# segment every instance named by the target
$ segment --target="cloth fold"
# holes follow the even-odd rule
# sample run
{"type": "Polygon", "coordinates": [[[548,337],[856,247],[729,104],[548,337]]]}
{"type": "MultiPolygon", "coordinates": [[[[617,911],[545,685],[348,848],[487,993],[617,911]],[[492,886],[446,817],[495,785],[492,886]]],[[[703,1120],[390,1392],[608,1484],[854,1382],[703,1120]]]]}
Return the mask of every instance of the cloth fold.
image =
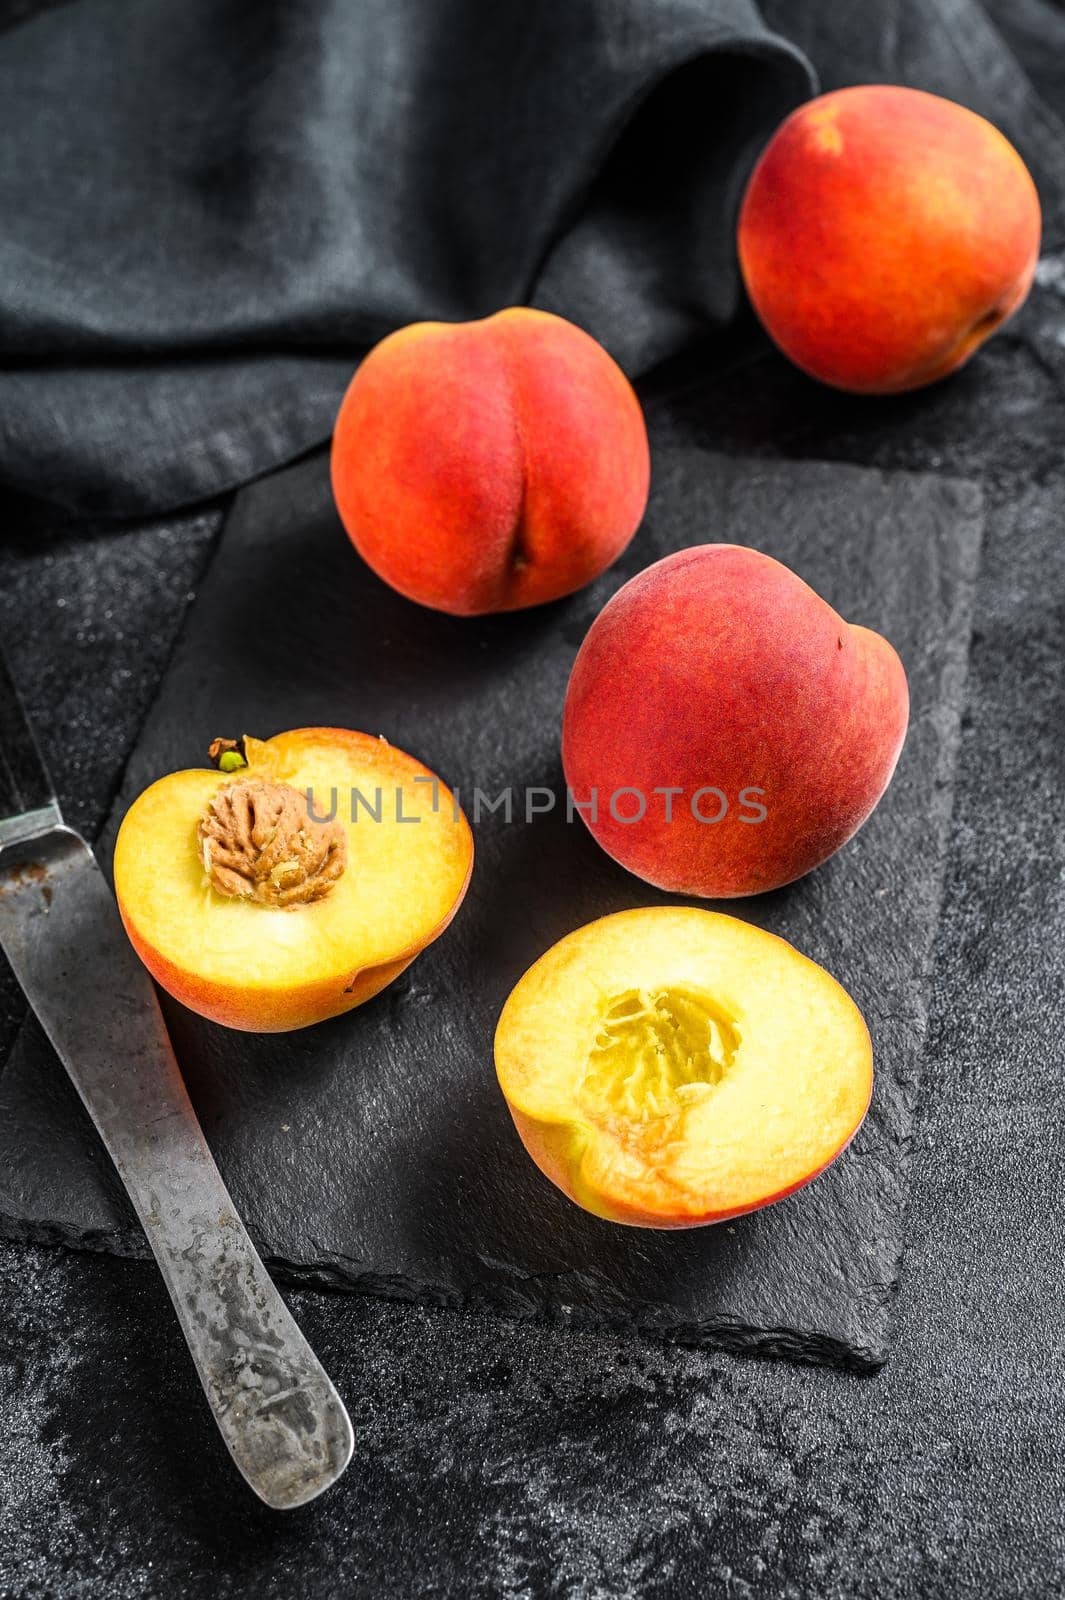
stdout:
{"type": "Polygon", "coordinates": [[[95,516],[150,514],[214,495],[293,458],[327,438],[342,392],[361,353],[393,327],[421,318],[467,318],[529,300],[579,321],[635,375],[732,318],[739,299],[732,224],[744,175],[773,126],[816,86],[802,52],[768,29],[751,0],[229,0],[75,0],[44,10],[0,36],[0,473],[8,487],[95,516]]]}

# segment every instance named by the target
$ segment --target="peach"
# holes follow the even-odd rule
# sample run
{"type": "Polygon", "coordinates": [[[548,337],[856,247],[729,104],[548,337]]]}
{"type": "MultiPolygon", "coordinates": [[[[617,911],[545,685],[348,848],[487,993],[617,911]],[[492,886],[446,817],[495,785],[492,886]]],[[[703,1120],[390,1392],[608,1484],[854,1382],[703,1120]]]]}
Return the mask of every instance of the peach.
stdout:
{"type": "Polygon", "coordinates": [[[338,512],[352,542],[374,572],[407,598],[442,611],[466,616],[532,606],[567,595],[593,580],[621,554],[639,525],[648,496],[649,448],[641,407],[627,379],[602,347],[583,331],[558,317],[528,308],[511,308],[483,320],[460,324],[428,322],[407,326],[383,340],[360,365],[339,410],[332,447],[332,482],[338,512]]]}
{"type": "Polygon", "coordinates": [[[902,664],[890,644],[877,633],[847,623],[792,571],[764,554],[742,546],[709,544],[686,549],[657,562],[622,587],[594,621],[576,658],[565,698],[562,745],[566,782],[583,819],[601,846],[627,869],[661,889],[705,897],[743,896],[776,888],[807,873],[836,852],[867,818],[888,785],[902,747],[908,720],[908,688],[902,664]]]}
{"type": "Polygon", "coordinates": [[[129,940],[157,982],[184,1005],[215,1022],[246,1031],[271,1032],[299,1028],[348,1011],[379,992],[446,928],[461,902],[470,878],[473,852],[471,831],[448,790],[421,764],[383,740],[347,730],[307,727],[266,740],[219,741],[221,770],[190,769],[163,776],[136,799],[123,820],[115,848],[113,881],[129,940]]]}
{"type": "Polygon", "coordinates": [[[781,939],[733,918],[693,908],[662,907],[621,912],[579,929],[551,948],[519,981],[501,1013],[495,1041],[497,1077],[519,1134],[534,1162],[571,1200],[604,1219],[645,1227],[678,1228],[722,1221],[778,1201],[815,1177],[847,1146],[866,1114],[872,1088],[872,1052],[868,1031],[855,1003],[829,974],[781,939]]]}
{"type": "Polygon", "coordinates": [[[742,272],[753,307],[773,340],[802,370],[828,384],[859,393],[891,393],[924,387],[957,368],[1020,307],[1029,292],[1039,252],[1042,216],[1034,183],[1018,153],[997,129],[970,110],[943,98],[904,87],[866,86],[839,90],[801,106],[779,128],[753,171],[741,208],[737,241],[742,272]]]}

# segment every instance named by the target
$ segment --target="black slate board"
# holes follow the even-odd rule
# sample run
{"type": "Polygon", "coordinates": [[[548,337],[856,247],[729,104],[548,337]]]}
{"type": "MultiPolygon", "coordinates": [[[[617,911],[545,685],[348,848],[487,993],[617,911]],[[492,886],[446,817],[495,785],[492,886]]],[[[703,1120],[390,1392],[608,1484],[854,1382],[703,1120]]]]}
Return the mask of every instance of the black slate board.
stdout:
{"type": "MultiPolygon", "coordinates": [[[[205,1130],[254,1237],[286,1278],[445,1304],[491,1303],[513,1314],[626,1327],[681,1340],[872,1368],[887,1357],[932,936],[935,928],[982,513],[979,489],[963,480],[806,463],[744,462],[666,446],[656,452],[653,500],[643,531],[618,566],[580,596],[527,614],[462,622],[418,610],[387,590],[354,558],[332,510],[321,456],[242,491],[135,752],[106,839],[131,796],[164,770],[198,763],[213,734],[335,722],[385,734],[462,788],[543,785],[561,791],[557,725],[569,666],[592,616],[626,577],[672,549],[714,538],[750,543],[790,563],[849,618],[883,630],[898,646],[910,675],[914,720],[896,781],[870,824],[834,861],[800,885],[737,907],[826,964],[854,994],[871,1024],[879,1069],[872,1111],[853,1147],[814,1185],[773,1209],[719,1228],[663,1236],[607,1225],[572,1208],[535,1170],[521,1150],[495,1085],[490,1048],[495,1018],[512,982],[548,944],[585,920],[627,906],[669,901],[618,869],[563,812],[509,828],[499,816],[480,821],[473,886],[454,926],[393,987],[357,1013],[300,1034],[257,1038],[217,1029],[167,1001],[174,1040],[205,1130]]],[[[0,1084],[0,1232],[136,1255],[146,1248],[88,1122],[34,1021],[23,1028],[0,1084]]]]}

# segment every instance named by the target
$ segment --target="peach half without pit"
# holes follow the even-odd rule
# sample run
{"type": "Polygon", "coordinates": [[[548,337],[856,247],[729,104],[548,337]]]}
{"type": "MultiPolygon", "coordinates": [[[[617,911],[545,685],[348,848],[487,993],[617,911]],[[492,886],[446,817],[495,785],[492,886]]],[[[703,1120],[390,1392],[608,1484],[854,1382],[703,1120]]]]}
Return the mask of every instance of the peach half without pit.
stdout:
{"type": "Polygon", "coordinates": [[[420,763],[379,738],[343,729],[306,727],[267,739],[219,740],[210,748],[219,768],[176,771],[155,782],[134,801],[123,820],[113,857],[115,890],[127,935],[154,979],[184,1005],[215,1022],[245,1031],[274,1032],[299,1028],[346,1012],[377,994],[447,927],[465,895],[473,864],[472,832],[448,789],[420,763]]]}
{"type": "Polygon", "coordinates": [[[821,1173],[850,1142],[867,1112],[872,1086],[872,1051],[868,1030],[856,1005],[834,978],[783,940],[731,917],[695,908],[663,907],[619,912],[576,930],[550,949],[520,980],[502,1009],[495,1040],[497,1076],[519,1135],[535,1163],[576,1205],[613,1222],[660,1229],[690,1227],[727,1220],[782,1199],[821,1173]]]}
{"type": "Polygon", "coordinates": [[[546,312],[517,306],[467,323],[425,322],[402,328],[379,343],[359,366],[337,416],[331,456],[332,485],[338,512],[351,541],[373,571],[402,595],[431,608],[459,616],[527,608],[568,595],[593,580],[623,552],[641,521],[648,497],[649,445],[641,406],[628,380],[603,347],[577,326],[546,312]]]}

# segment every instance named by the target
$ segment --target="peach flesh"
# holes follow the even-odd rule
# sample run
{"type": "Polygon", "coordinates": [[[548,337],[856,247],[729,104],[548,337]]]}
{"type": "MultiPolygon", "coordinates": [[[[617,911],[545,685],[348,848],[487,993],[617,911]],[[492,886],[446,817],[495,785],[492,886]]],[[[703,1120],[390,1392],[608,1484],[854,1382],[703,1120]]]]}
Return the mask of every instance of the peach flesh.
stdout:
{"type": "Polygon", "coordinates": [[[447,789],[424,766],[383,740],[344,729],[301,729],[264,741],[245,740],[249,765],[231,773],[197,768],[170,774],[149,787],[130,807],[118,835],[114,866],[116,895],[128,936],[160,986],[190,1008],[222,1025],[257,1032],[287,1031],[342,1014],[377,994],[444,930],[460,905],[472,872],[473,836],[447,789]],[[275,849],[276,833],[260,831],[254,848],[242,852],[228,840],[248,877],[242,889],[235,871],[230,893],[217,887],[227,839],[204,840],[204,821],[213,805],[250,787],[266,791],[276,800],[294,792],[293,809],[313,794],[311,810],[294,812],[304,835],[289,848],[275,849]],[[328,816],[335,798],[342,859],[338,864],[335,839],[316,848],[314,819],[328,816]],[[307,873],[331,879],[313,886],[305,901],[293,892],[307,873]],[[265,861],[266,877],[252,876],[265,861]],[[255,895],[272,887],[265,903],[255,895]]]}
{"type": "Polygon", "coordinates": [[[830,975],[782,940],[730,917],[692,908],[662,907],[618,913],[579,929],[555,945],[520,980],[503,1008],[496,1034],[497,1077],[519,1135],[537,1166],[574,1202],[604,1219],[643,1227],[682,1228],[726,1220],[780,1200],[819,1174],[849,1143],[867,1112],[872,1086],[872,1054],[868,1031],[854,1002],[830,975]]]}

